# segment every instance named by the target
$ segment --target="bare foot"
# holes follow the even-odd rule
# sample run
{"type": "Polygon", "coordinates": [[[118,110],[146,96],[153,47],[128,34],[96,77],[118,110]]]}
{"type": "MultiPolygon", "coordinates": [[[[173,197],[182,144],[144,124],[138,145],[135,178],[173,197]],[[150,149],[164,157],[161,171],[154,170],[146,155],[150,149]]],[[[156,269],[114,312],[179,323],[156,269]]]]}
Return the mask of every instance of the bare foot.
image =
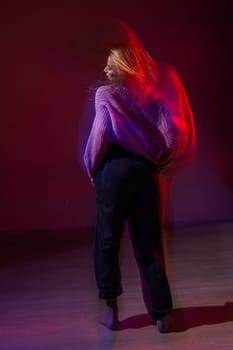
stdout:
{"type": "Polygon", "coordinates": [[[174,325],[174,320],[172,316],[169,313],[162,318],[158,320],[157,319],[156,325],[157,323],[157,327],[160,333],[167,333],[171,332],[172,328],[173,323],[174,325]]]}
{"type": "Polygon", "coordinates": [[[106,302],[107,308],[105,314],[101,320],[100,321],[101,325],[102,324],[109,329],[114,330],[116,330],[118,325],[118,308],[116,299],[115,299],[106,300],[106,302]]]}

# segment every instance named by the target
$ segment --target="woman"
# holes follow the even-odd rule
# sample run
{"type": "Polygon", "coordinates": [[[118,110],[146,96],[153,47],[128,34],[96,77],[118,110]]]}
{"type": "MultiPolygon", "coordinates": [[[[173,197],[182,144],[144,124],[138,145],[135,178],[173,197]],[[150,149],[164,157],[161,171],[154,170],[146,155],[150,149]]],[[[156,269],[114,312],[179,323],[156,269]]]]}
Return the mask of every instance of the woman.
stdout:
{"type": "MultiPolygon", "coordinates": [[[[151,308],[150,313],[160,332],[169,332],[171,325],[172,298],[165,270],[160,223],[158,174],[170,168],[177,158],[181,159],[182,153],[188,146],[181,143],[187,140],[188,122],[193,128],[193,121],[190,107],[185,94],[176,104],[175,98],[178,94],[178,77],[171,67],[165,69],[151,58],[140,42],[131,35],[127,44],[111,49],[104,71],[109,82],[97,89],[95,99],[96,114],[85,149],[84,160],[87,171],[96,191],[96,207],[97,213],[95,251],[95,267],[96,279],[100,298],[106,301],[107,309],[106,316],[103,322],[109,329],[117,329],[118,319],[117,297],[122,294],[120,269],[118,259],[121,236],[126,219],[129,226],[134,251],[140,271],[147,284],[150,295],[151,308]],[[181,105],[181,99],[186,105],[186,116],[182,115],[184,109],[181,105]],[[169,98],[167,94],[169,89],[169,98]]],[[[194,131],[191,141],[194,145],[194,131]]]]}

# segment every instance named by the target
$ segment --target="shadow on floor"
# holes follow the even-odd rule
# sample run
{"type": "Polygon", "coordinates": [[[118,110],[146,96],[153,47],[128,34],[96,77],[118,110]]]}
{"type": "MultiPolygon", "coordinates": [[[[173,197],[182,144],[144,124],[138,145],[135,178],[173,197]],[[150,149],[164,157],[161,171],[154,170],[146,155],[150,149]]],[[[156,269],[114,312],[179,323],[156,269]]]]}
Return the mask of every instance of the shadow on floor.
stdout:
{"type": "MultiPolygon", "coordinates": [[[[189,329],[200,326],[205,325],[209,325],[221,323],[229,322],[233,321],[233,302],[227,302],[223,305],[194,307],[182,308],[173,309],[174,324],[170,332],[183,332],[189,329]]],[[[142,328],[153,324],[152,320],[148,314],[142,314],[133,316],[121,321],[120,322],[118,330],[123,330],[131,328],[131,329],[142,328]]]]}

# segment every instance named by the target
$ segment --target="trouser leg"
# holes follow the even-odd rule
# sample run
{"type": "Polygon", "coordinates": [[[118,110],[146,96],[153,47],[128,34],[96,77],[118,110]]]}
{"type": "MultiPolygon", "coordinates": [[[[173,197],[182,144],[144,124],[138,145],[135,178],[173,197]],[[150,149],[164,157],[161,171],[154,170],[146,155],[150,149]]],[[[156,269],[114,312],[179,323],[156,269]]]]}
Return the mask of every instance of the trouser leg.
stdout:
{"type": "Polygon", "coordinates": [[[96,234],[94,250],[95,250],[95,270],[97,286],[99,291],[99,297],[103,299],[113,299],[122,294],[121,275],[119,264],[119,253],[121,236],[124,228],[125,218],[125,204],[123,191],[119,190],[120,179],[117,177],[113,166],[107,165],[103,171],[99,171],[95,180],[96,198],[96,210],[97,214],[96,221],[96,234]]]}
{"type": "Polygon", "coordinates": [[[147,303],[150,309],[150,313],[155,320],[160,318],[172,310],[172,301],[169,284],[166,276],[162,242],[162,236],[159,211],[158,194],[158,188],[154,182],[153,175],[150,171],[145,171],[145,172],[137,175],[133,185],[131,200],[129,207],[129,226],[135,255],[142,277],[142,283],[144,280],[147,284],[144,290],[148,289],[150,299],[147,303]]]}
{"type": "MultiPolygon", "coordinates": [[[[122,294],[121,279],[121,274],[119,264],[119,255],[121,232],[123,229],[123,222],[120,230],[115,229],[114,231],[108,227],[108,223],[103,222],[103,213],[104,209],[102,204],[98,202],[97,207],[98,207],[97,212],[97,223],[95,243],[94,250],[95,264],[95,268],[96,280],[99,291],[99,297],[105,299],[111,299],[116,297],[122,294]]],[[[108,220],[105,216],[105,221],[107,220],[111,221],[110,215],[108,213],[108,220]]]]}

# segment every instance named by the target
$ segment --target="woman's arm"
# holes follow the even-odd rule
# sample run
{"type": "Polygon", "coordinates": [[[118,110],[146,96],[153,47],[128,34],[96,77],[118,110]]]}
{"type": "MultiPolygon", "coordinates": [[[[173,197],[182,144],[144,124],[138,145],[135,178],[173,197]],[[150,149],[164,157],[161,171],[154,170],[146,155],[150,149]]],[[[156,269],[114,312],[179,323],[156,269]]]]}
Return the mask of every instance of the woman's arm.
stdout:
{"type": "Polygon", "coordinates": [[[87,170],[88,175],[92,182],[98,168],[103,158],[109,149],[111,141],[110,139],[111,131],[111,121],[109,113],[107,107],[105,96],[105,89],[99,88],[96,93],[95,100],[95,110],[96,108],[95,116],[89,136],[87,142],[84,154],[84,163],[87,170]]]}

